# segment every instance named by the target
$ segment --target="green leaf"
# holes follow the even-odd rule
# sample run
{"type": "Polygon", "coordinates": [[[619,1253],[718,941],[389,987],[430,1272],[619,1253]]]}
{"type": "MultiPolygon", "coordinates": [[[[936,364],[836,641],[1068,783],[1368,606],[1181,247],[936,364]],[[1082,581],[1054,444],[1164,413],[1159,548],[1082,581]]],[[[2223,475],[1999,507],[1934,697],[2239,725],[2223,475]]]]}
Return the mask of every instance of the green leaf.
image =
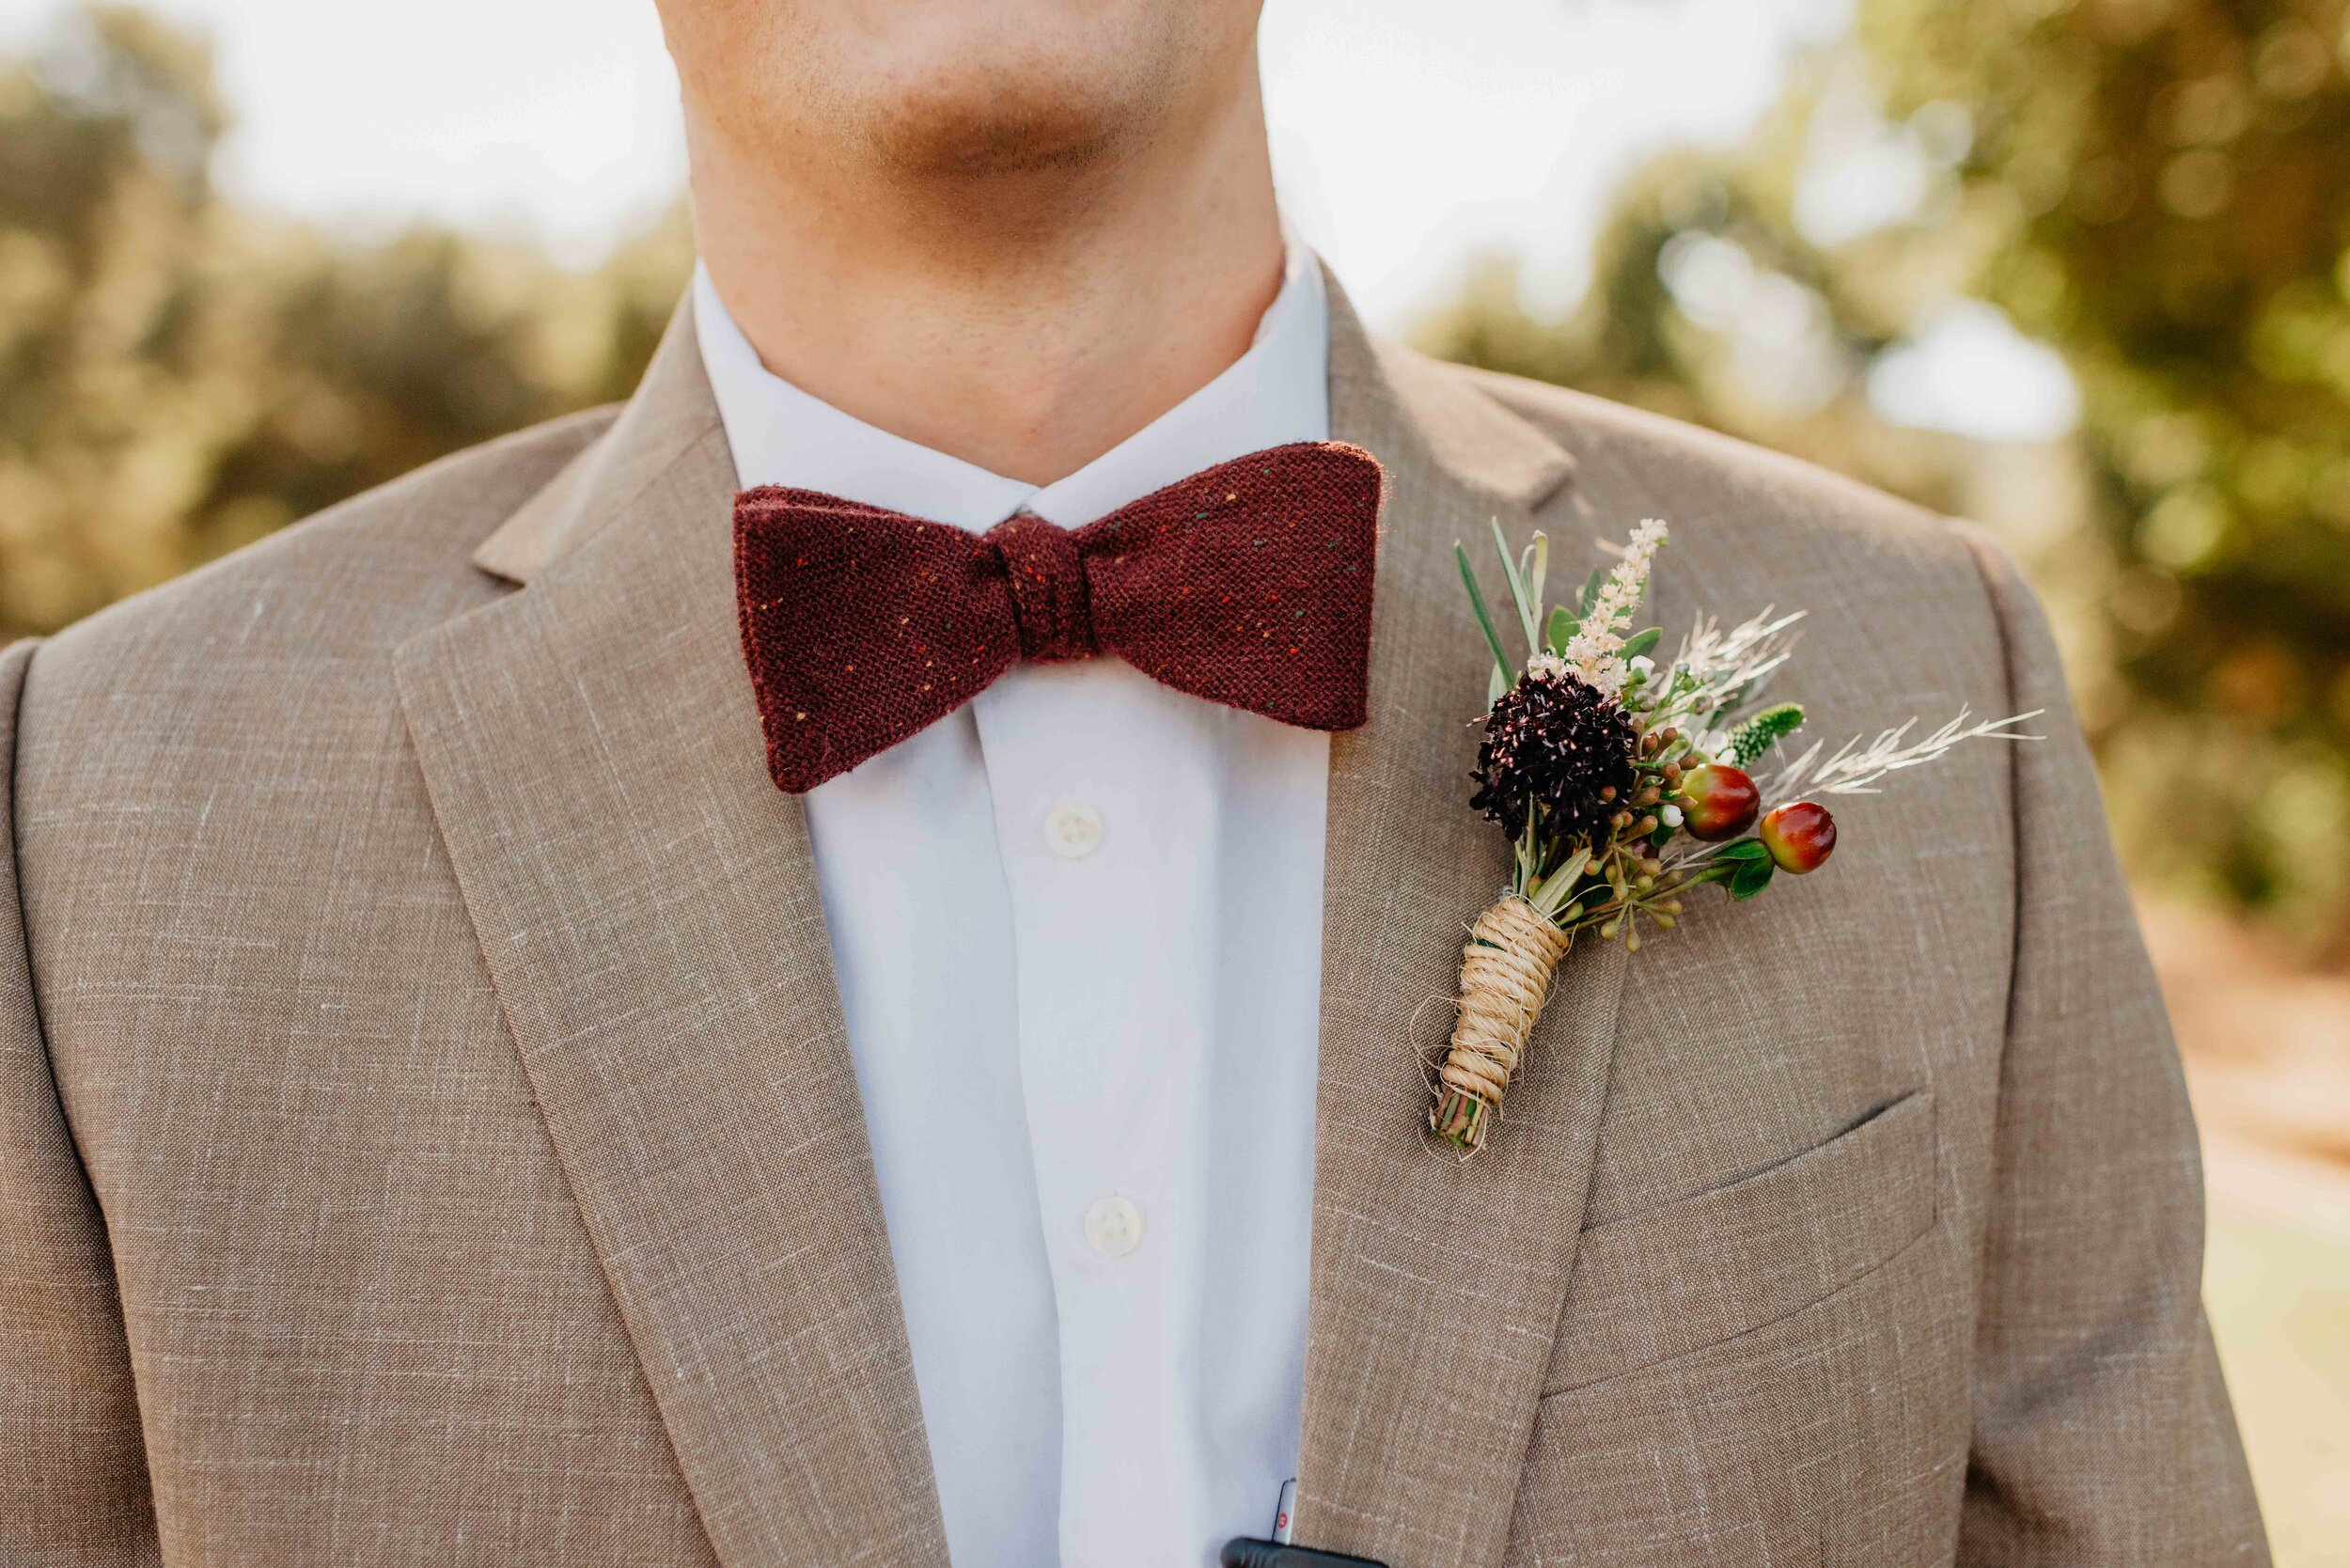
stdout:
{"type": "Polygon", "coordinates": [[[1662,627],[1651,627],[1636,634],[1625,640],[1620,651],[1622,659],[1627,662],[1634,657],[1649,654],[1656,646],[1663,635],[1662,627]]]}
{"type": "Polygon", "coordinates": [[[1497,665],[1492,672],[1489,680],[1488,701],[1488,711],[1509,691],[1512,682],[1506,670],[1497,665]]]}
{"type": "Polygon", "coordinates": [[[1574,885],[1589,868],[1591,857],[1590,850],[1587,847],[1577,851],[1569,860],[1543,879],[1529,900],[1543,915],[1554,917],[1568,898],[1574,885]]]}
{"type": "Polygon", "coordinates": [[[1495,546],[1502,566],[1509,589],[1529,649],[1535,645],[1538,639],[1535,607],[1529,600],[1526,584],[1508,546],[1497,518],[1490,520],[1495,546]]]}
{"type": "Polygon", "coordinates": [[[1605,574],[1602,569],[1594,567],[1591,571],[1580,594],[1576,611],[1578,618],[1587,618],[1596,603],[1605,581],[1605,574]]]}
{"type": "Polygon", "coordinates": [[[1742,767],[1751,762],[1801,726],[1806,719],[1806,712],[1800,704],[1786,702],[1763,710],[1741,724],[1732,734],[1729,746],[1731,760],[1742,767]]]}
{"type": "Polygon", "coordinates": [[[1768,858],[1767,847],[1756,839],[1745,839],[1724,845],[1713,856],[1716,861],[1736,862],[1768,858]]]}
{"type": "Polygon", "coordinates": [[[1776,869],[1775,863],[1765,855],[1762,859],[1743,861],[1732,874],[1728,885],[1730,897],[1734,902],[1742,902],[1759,895],[1769,886],[1776,869]]]}
{"type": "Polygon", "coordinates": [[[1506,683],[1512,676],[1510,662],[1499,639],[1482,595],[1477,584],[1465,547],[1456,541],[1455,553],[1460,573],[1476,617],[1496,663],[1498,677],[1506,683]]]}
{"type": "Polygon", "coordinates": [[[1554,654],[1561,654],[1568,644],[1580,629],[1580,621],[1563,604],[1553,609],[1549,617],[1545,646],[1554,654]]]}

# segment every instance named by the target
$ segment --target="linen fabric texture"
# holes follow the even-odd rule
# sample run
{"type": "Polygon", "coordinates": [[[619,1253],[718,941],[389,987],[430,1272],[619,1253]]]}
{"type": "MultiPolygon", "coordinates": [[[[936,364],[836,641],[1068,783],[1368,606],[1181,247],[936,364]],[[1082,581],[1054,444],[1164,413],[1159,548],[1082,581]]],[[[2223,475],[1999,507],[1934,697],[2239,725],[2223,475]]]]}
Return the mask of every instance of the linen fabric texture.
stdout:
{"type": "Polygon", "coordinates": [[[1220,463],[1073,530],[1024,513],[975,538],[966,530],[809,491],[769,486],[743,492],[733,510],[741,631],[777,787],[802,793],[916,733],[969,701],[1019,658],[1057,663],[1113,652],[1155,680],[1190,695],[1305,728],[1341,731],[1364,722],[1381,473],[1371,454],[1339,443],[1294,443],[1220,463]]]}
{"type": "MultiPolygon", "coordinates": [[[[2200,1299],[2201,1189],[2179,1067],[2042,616],[2003,554],[1982,535],[1786,460],[1575,395],[1431,363],[1369,338],[1332,290],[1331,429],[1386,470],[1367,724],[1332,739],[1299,1541],[1409,1568],[1498,1564],[2243,1564],[2266,1557],[2200,1299]],[[1909,712],[2044,710],[2039,744],[1973,747],[1848,810],[1837,862],[1751,909],[1698,903],[1669,943],[1571,952],[1491,1150],[1466,1165],[1430,1155],[1411,1022],[1451,980],[1461,925],[1502,882],[1508,847],[1461,805],[1490,660],[1464,621],[1449,544],[1488,515],[1574,553],[1644,514],[1672,519],[1658,618],[1776,602],[1812,609],[1801,689],[1820,734],[1872,730],[1909,712]]],[[[945,1543],[798,799],[773,788],[741,659],[724,520],[736,487],[688,326],[678,329],[625,411],[566,421],[455,458],[0,662],[0,1559],[13,1562],[943,1564],[945,1543]]]]}

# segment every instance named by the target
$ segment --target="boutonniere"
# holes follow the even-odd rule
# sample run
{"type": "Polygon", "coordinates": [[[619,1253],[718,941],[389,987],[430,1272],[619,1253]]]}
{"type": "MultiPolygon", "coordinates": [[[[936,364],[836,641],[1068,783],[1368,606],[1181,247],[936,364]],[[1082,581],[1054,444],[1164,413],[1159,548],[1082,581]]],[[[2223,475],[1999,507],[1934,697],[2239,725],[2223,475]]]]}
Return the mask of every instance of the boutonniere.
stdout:
{"type": "Polygon", "coordinates": [[[1914,720],[1826,754],[1819,744],[1792,756],[1782,745],[1803,726],[1806,711],[1796,702],[1760,703],[1766,687],[1790,656],[1800,613],[1764,611],[1729,629],[1703,616],[1668,664],[1656,661],[1661,628],[1634,629],[1667,524],[1651,519],[1635,529],[1614,566],[1592,571],[1574,606],[1544,607],[1549,541],[1541,534],[1513,555],[1496,524],[1493,537],[1528,657],[1512,662],[1464,548],[1455,544],[1463,583],[1495,664],[1470,806],[1508,833],[1514,851],[1508,891],[1471,924],[1460,971],[1454,1027],[1435,1068],[1429,1129],[1470,1153],[1483,1148],[1557,968],[1578,933],[1589,931],[1637,951],[1647,930],[1672,931],[1689,894],[1714,884],[1738,902],[1763,893],[1778,873],[1806,874],[1823,866],[1837,845],[1837,822],[1813,796],[1871,792],[1886,776],[1933,760],[1968,739],[2029,739],[2013,729],[2036,713],[1977,723],[1966,711],[1920,737],[1914,720]]]}

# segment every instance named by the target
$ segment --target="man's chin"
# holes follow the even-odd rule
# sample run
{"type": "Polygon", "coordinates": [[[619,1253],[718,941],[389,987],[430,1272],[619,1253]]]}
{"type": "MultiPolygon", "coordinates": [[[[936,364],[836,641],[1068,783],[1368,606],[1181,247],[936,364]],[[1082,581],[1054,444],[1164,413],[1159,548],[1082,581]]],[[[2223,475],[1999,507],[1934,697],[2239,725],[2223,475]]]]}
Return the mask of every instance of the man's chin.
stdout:
{"type": "Polygon", "coordinates": [[[1132,97],[1110,89],[1099,77],[1084,83],[1053,72],[1040,72],[1025,83],[1000,76],[952,83],[932,82],[920,88],[881,95],[867,121],[867,138],[877,162],[907,175],[936,179],[972,180],[1085,167],[1110,158],[1150,117],[1132,97]]]}

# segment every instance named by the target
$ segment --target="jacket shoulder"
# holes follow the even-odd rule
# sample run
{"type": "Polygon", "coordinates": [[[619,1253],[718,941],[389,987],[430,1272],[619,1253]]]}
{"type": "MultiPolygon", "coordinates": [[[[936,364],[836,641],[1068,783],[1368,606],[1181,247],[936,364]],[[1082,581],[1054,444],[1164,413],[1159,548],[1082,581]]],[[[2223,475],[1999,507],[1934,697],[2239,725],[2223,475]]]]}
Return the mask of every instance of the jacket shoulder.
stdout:
{"type": "Polygon", "coordinates": [[[388,653],[403,641],[500,595],[505,587],[469,563],[475,546],[592,442],[614,416],[611,409],[563,417],[449,456],[334,507],[178,579],[118,603],[49,638],[33,652],[19,704],[20,781],[35,805],[52,785],[71,792],[89,769],[144,769],[187,747],[242,757],[298,733],[330,745],[379,727],[395,703],[388,653]]]}
{"type": "Polygon", "coordinates": [[[1759,493],[1855,524],[1949,534],[1950,518],[1812,463],[1689,422],[1552,384],[1472,367],[1448,366],[1449,372],[1508,409],[1574,454],[1586,472],[1666,467],[1693,488],[1720,491],[1724,499],[1759,493]]]}
{"type": "Polygon", "coordinates": [[[497,590],[469,562],[476,545],[597,438],[618,411],[607,407],[564,416],[447,456],[338,504],[173,581],[124,600],[59,633],[40,650],[36,684],[50,683],[70,667],[212,659],[263,649],[277,656],[306,650],[324,657],[384,649],[470,607],[497,590]]]}
{"type": "Polygon", "coordinates": [[[1984,530],[1807,462],[1687,423],[1563,387],[1453,365],[1446,372],[1496,402],[1571,455],[1574,474],[1543,513],[1606,538],[1620,538],[1641,518],[1663,518],[1672,526],[1671,546],[1660,578],[1723,612],[1769,604],[1810,609],[1809,667],[1840,655],[1872,666],[1904,692],[1932,694],[1963,670],[1955,696],[1982,709],[2002,701],[2004,649],[2019,618],[2037,625],[2041,611],[2004,551],[1984,530]],[[2004,601],[1993,589],[2003,581],[2015,590],[2004,601]]]}

